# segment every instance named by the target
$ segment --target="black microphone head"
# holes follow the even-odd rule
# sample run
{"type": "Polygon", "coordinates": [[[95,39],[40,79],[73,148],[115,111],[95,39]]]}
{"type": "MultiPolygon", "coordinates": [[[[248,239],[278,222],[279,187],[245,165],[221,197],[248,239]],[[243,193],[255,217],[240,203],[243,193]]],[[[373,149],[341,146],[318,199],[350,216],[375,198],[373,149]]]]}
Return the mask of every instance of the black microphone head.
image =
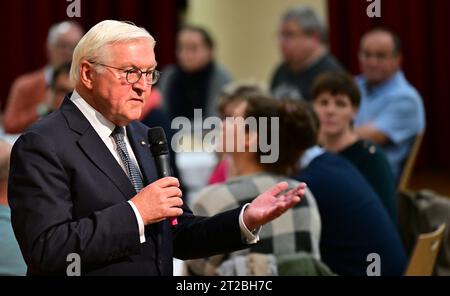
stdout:
{"type": "Polygon", "coordinates": [[[153,127],[149,129],[148,134],[148,140],[150,145],[150,149],[153,156],[156,156],[169,153],[169,147],[168,149],[167,139],[163,128],[161,127],[153,127]]]}

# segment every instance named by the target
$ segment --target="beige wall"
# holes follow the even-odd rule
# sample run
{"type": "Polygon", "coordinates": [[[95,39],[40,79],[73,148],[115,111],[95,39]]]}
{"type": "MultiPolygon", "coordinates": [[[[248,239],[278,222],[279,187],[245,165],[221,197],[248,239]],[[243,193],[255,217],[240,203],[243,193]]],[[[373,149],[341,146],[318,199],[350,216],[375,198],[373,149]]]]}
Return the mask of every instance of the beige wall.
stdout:
{"type": "Polygon", "coordinates": [[[261,83],[268,84],[274,69],[280,60],[277,44],[277,29],[279,17],[285,9],[300,3],[309,5],[316,9],[321,18],[326,21],[326,0],[217,0],[189,0],[189,7],[186,17],[186,23],[204,26],[212,33],[217,45],[217,60],[230,70],[235,80],[255,80],[261,83]]]}

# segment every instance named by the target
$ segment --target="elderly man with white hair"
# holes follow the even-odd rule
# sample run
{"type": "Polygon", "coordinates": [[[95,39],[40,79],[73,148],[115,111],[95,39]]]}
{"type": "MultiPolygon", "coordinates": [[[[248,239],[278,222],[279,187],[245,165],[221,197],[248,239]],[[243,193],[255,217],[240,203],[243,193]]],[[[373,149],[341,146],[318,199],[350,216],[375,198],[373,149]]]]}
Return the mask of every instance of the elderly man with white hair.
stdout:
{"type": "Polygon", "coordinates": [[[66,63],[70,63],[72,58],[73,50],[83,34],[83,30],[78,23],[71,21],[66,21],[52,25],[48,33],[46,47],[48,62],[46,66],[36,71],[22,75],[15,80],[12,84],[8,98],[3,121],[5,132],[9,134],[16,134],[21,133],[30,125],[39,118],[38,113],[38,106],[47,99],[47,92],[52,80],[54,68],[55,69],[66,63]]]}
{"type": "Polygon", "coordinates": [[[147,31],[129,23],[107,20],[99,23],[89,30],[75,48],[70,75],[76,86],[74,92],[67,96],[59,109],[35,124],[19,138],[13,148],[8,195],[12,213],[12,224],[28,268],[28,274],[65,274],[73,254],[79,254],[82,275],[172,275],[173,256],[183,259],[197,258],[243,248],[257,242],[260,226],[274,219],[299,202],[305,191],[305,183],[285,193],[287,182],[279,183],[244,206],[208,218],[195,216],[183,202],[178,180],[172,177],[158,179],[147,141],[148,128],[137,121],[141,115],[143,106],[159,76],[154,51],[155,41],[147,31]],[[178,217],[178,225],[172,226],[169,222],[172,217],[178,217]]]}

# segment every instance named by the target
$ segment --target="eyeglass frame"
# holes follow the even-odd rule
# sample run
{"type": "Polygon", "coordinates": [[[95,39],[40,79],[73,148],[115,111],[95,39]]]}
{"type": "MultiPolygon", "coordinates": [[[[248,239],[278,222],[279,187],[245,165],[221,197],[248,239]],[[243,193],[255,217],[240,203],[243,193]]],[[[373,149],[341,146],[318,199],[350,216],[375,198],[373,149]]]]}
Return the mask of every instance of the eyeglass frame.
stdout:
{"type": "Polygon", "coordinates": [[[126,74],[126,81],[130,84],[134,84],[139,82],[143,74],[145,74],[145,75],[147,82],[146,84],[150,86],[154,85],[158,82],[161,75],[161,71],[155,69],[151,70],[143,71],[137,67],[132,65],[132,69],[126,70],[126,69],[108,65],[94,61],[88,61],[89,63],[98,65],[111,68],[122,71],[126,74]],[[134,82],[130,82],[128,76],[133,71],[139,71],[135,73],[138,75],[138,79],[134,82]],[[149,84],[148,81],[147,76],[148,74],[152,74],[152,80],[149,84]]]}

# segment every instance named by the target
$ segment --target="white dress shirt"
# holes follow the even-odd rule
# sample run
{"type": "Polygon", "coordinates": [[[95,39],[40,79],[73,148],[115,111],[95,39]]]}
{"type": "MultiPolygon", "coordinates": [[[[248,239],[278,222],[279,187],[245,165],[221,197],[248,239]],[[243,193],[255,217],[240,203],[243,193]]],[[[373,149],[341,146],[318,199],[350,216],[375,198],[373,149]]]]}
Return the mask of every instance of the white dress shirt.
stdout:
{"type": "MultiPolygon", "coordinates": [[[[86,118],[102,140],[127,175],[128,173],[117,151],[115,142],[111,135],[116,126],[116,125],[107,119],[99,112],[90,105],[74,90],[70,99],[78,108],[86,118]]],[[[260,228],[253,232],[249,231],[243,220],[243,214],[246,208],[250,204],[246,204],[241,211],[239,217],[239,223],[243,240],[248,244],[256,243],[259,239],[259,234],[260,228]]],[[[134,212],[138,223],[140,239],[141,244],[145,242],[144,222],[138,210],[132,201],[128,201],[134,212]]],[[[127,150],[132,162],[133,162],[138,169],[142,177],[139,165],[129,142],[125,128],[125,134],[124,138],[127,150]]]]}

